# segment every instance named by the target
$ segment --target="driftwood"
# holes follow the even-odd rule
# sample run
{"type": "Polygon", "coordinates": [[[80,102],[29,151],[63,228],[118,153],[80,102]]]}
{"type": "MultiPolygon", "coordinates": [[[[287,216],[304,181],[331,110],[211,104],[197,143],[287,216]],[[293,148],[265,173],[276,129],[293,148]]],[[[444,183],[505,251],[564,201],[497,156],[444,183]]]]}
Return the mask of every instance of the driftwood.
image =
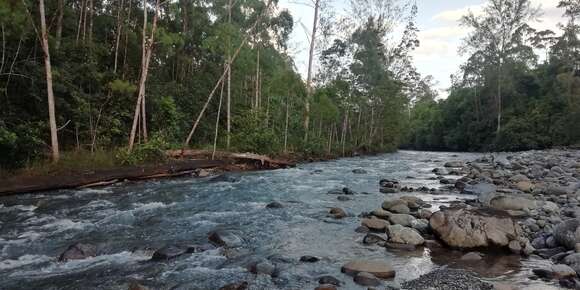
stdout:
{"type": "MultiPolygon", "coordinates": [[[[251,153],[236,153],[220,151],[215,152],[215,159],[228,160],[234,163],[252,163],[258,168],[267,168],[271,169],[276,168],[286,168],[295,166],[295,163],[285,160],[273,159],[267,156],[251,153]]],[[[173,158],[211,158],[213,152],[208,150],[170,150],[165,152],[167,156],[173,158]]]]}
{"type": "Polygon", "coordinates": [[[189,160],[185,161],[178,161],[162,165],[141,166],[135,167],[126,167],[108,170],[101,170],[81,173],[47,176],[17,176],[0,181],[0,196],[22,193],[26,193],[61,189],[82,188],[98,186],[109,185],[117,181],[130,180],[141,180],[146,179],[177,176],[189,173],[196,169],[221,167],[226,165],[225,161],[217,160],[189,160]]]}

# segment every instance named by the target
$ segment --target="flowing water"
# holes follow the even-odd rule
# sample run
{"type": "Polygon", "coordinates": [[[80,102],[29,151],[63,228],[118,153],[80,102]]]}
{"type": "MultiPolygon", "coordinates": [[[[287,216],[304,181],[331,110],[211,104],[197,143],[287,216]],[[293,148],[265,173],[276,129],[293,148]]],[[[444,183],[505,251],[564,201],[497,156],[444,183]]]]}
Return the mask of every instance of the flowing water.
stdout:
{"type": "MultiPolygon", "coordinates": [[[[430,170],[449,160],[472,160],[478,156],[473,154],[460,154],[402,151],[397,153],[299,165],[291,169],[233,174],[240,177],[239,183],[213,182],[208,179],[188,178],[122,184],[96,189],[68,190],[0,198],[0,289],[127,289],[128,281],[137,280],[153,289],[216,289],[228,283],[249,280],[253,289],[315,289],[319,275],[333,275],[346,284],[341,289],[367,289],[353,284],[352,279],[340,273],[340,267],[349,260],[360,258],[389,261],[397,271],[397,277],[385,284],[397,284],[443,266],[470,268],[488,280],[523,285],[543,282],[529,280],[531,269],[547,262],[536,259],[521,259],[517,256],[496,256],[490,253],[485,260],[474,264],[461,264],[458,260],[462,253],[446,250],[439,254],[422,248],[413,252],[389,250],[376,246],[366,246],[361,243],[362,235],[353,230],[361,223],[358,214],[379,208],[386,195],[378,192],[378,181],[382,178],[395,178],[409,186],[439,186],[430,170]],[[207,233],[217,229],[233,230],[243,238],[244,245],[231,260],[219,249],[184,256],[165,262],[149,262],[151,250],[167,245],[186,245],[207,243],[207,233]],[[77,242],[93,243],[98,247],[98,257],[58,263],[57,258],[69,245],[77,242]],[[261,275],[257,277],[247,272],[245,266],[251,259],[277,257],[280,273],[277,278],[261,275]],[[333,195],[326,194],[329,190],[346,186],[356,191],[371,193],[354,195],[351,201],[341,202],[333,195]],[[337,221],[326,217],[329,207],[342,207],[353,216],[337,221]],[[297,260],[305,254],[322,258],[318,263],[302,263],[297,260]],[[265,205],[272,201],[279,201],[286,206],[281,209],[266,209],[265,205]],[[353,174],[352,169],[363,168],[368,174],[353,174]]],[[[470,196],[414,194],[437,207],[470,196]]]]}

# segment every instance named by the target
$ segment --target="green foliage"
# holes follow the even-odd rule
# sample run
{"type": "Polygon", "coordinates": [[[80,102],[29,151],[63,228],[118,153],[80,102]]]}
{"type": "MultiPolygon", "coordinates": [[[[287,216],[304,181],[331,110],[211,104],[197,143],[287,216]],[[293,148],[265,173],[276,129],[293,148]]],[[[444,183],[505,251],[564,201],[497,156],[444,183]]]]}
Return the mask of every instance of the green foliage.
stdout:
{"type": "Polygon", "coordinates": [[[237,116],[234,120],[235,127],[238,128],[232,136],[232,143],[237,150],[241,152],[252,152],[264,154],[268,154],[280,152],[280,145],[278,137],[275,131],[264,122],[264,112],[256,112],[248,111],[237,116]]]}
{"type": "Polygon", "coordinates": [[[164,136],[157,134],[150,139],[147,143],[138,144],[130,153],[126,148],[122,148],[117,151],[115,158],[118,164],[125,165],[134,165],[143,164],[160,163],[166,160],[165,150],[169,149],[169,145],[166,140],[164,136]]]}

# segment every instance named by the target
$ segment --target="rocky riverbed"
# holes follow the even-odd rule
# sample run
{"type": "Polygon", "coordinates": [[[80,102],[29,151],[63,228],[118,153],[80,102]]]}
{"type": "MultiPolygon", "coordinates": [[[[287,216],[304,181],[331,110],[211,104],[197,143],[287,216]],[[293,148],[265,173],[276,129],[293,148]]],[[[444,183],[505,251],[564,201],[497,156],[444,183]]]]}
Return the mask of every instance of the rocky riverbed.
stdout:
{"type": "Polygon", "coordinates": [[[231,174],[225,176],[122,184],[99,189],[53,192],[0,199],[0,289],[365,289],[543,289],[578,288],[580,268],[580,188],[580,152],[566,149],[494,155],[421,152],[406,152],[301,165],[297,168],[266,172],[231,174]]]}

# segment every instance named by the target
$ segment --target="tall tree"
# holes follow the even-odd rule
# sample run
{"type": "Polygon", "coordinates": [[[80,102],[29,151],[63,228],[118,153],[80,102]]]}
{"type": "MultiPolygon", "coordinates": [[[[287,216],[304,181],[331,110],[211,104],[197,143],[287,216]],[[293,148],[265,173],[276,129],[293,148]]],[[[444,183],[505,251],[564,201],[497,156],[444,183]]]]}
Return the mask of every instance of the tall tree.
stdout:
{"type": "Polygon", "coordinates": [[[310,106],[311,98],[313,91],[312,80],[313,68],[314,54],[316,42],[316,37],[320,5],[320,0],[313,0],[314,8],[314,14],[312,31],[310,39],[309,58],[308,64],[307,81],[306,85],[307,89],[305,105],[304,129],[305,133],[304,140],[308,142],[308,138],[310,126],[310,106]]]}
{"type": "Polygon", "coordinates": [[[129,152],[131,152],[133,148],[139,119],[141,119],[142,128],[145,135],[147,130],[146,125],[145,98],[146,84],[149,68],[151,57],[153,52],[154,38],[156,32],[160,1],[156,0],[155,3],[154,14],[151,31],[149,37],[147,34],[147,1],[143,0],[143,5],[144,15],[142,37],[142,53],[141,70],[138,95],[134,113],[133,122],[131,130],[128,148],[129,152]]]}
{"type": "Polygon", "coordinates": [[[58,162],[60,157],[58,137],[58,133],[56,123],[55,102],[54,97],[52,75],[52,69],[50,55],[50,51],[48,39],[48,35],[46,21],[44,0],[39,0],[39,5],[41,28],[41,42],[44,55],[45,70],[46,76],[49,118],[51,142],[52,156],[53,162],[58,162]]]}
{"type": "Polygon", "coordinates": [[[539,8],[534,8],[529,0],[489,0],[483,10],[483,14],[478,16],[471,12],[461,19],[462,24],[472,29],[472,30],[464,42],[466,48],[473,53],[480,53],[487,56],[494,64],[497,70],[496,98],[497,126],[496,132],[499,136],[502,126],[502,105],[503,101],[502,90],[505,75],[504,68],[506,62],[516,56],[525,39],[524,37],[531,29],[528,23],[536,19],[539,12],[539,8]]]}

